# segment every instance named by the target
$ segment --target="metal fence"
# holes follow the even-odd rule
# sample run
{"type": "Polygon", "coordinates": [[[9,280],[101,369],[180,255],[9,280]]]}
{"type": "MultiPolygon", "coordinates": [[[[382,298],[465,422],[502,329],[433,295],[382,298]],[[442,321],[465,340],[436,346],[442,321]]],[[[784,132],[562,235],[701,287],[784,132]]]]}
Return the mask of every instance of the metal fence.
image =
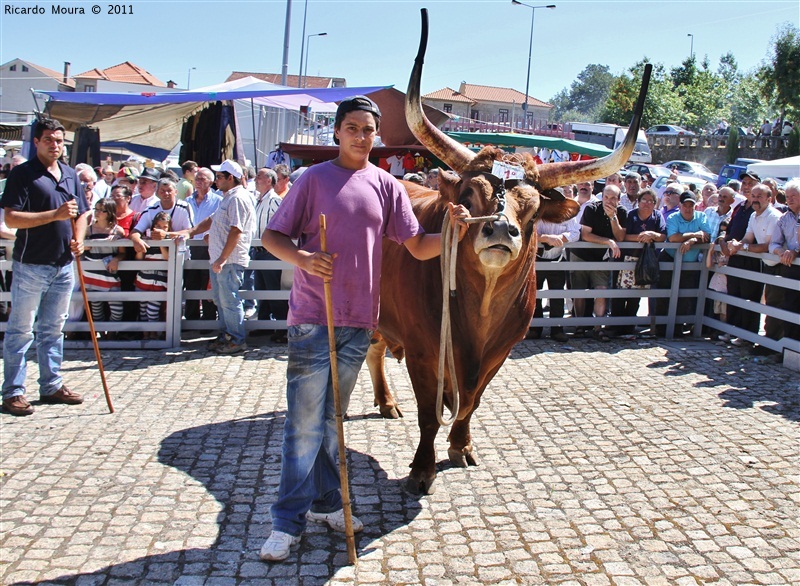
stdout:
{"type": "MultiPolygon", "coordinates": [[[[706,300],[715,300],[792,323],[800,321],[800,308],[789,311],[710,290],[707,285],[714,270],[706,268],[705,262],[684,262],[679,252],[674,262],[660,262],[661,271],[672,271],[670,286],[666,288],[653,287],[649,289],[605,289],[600,293],[594,289],[540,290],[537,296],[542,299],[563,298],[627,298],[668,299],[667,314],[626,317],[557,317],[534,318],[530,324],[535,327],[606,326],[634,325],[665,328],[667,338],[672,338],[677,324],[691,324],[693,336],[700,337],[705,326],[744,339],[781,353],[786,349],[800,354],[800,341],[787,338],[776,340],[722,322],[706,315],[706,300]],[[685,271],[699,271],[699,284],[696,288],[680,289],[681,274],[685,271]],[[683,297],[696,298],[696,311],[690,315],[678,315],[678,300],[683,297]]],[[[186,300],[211,299],[211,291],[184,291],[183,269],[209,270],[208,260],[191,260],[186,253],[186,247],[171,240],[163,241],[147,241],[149,245],[166,246],[169,250],[169,259],[161,261],[122,261],[119,266],[119,271],[148,270],[167,270],[168,285],[166,292],[88,292],[89,301],[161,301],[165,303],[164,320],[156,322],[124,321],[95,322],[95,329],[100,332],[158,332],[164,338],[159,340],[101,340],[101,346],[107,348],[172,348],[180,345],[182,332],[220,328],[221,322],[183,319],[182,303],[186,300]]],[[[598,262],[568,261],[547,264],[547,269],[569,271],[634,269],[635,263],[617,260],[598,262]]],[[[783,277],[729,267],[722,267],[720,273],[775,286],[797,290],[800,282],[783,277]]],[[[240,291],[242,299],[288,300],[289,290],[275,291],[240,291]]],[[[286,321],[250,319],[246,323],[247,331],[286,329],[286,321]]],[[[249,268],[255,270],[274,270],[292,268],[288,264],[278,261],[251,261],[249,268]]],[[[67,321],[65,332],[88,332],[88,324],[84,321],[67,321]]],[[[592,248],[606,250],[605,246],[579,242],[567,245],[568,250],[592,248]]],[[[84,270],[103,270],[102,261],[81,261],[84,270]]],[[[642,248],[640,243],[619,242],[622,251],[642,248]]],[[[68,347],[89,347],[90,341],[66,341],[68,347]]],[[[746,256],[778,260],[775,256],[739,252],[746,256]]],[[[11,260],[0,261],[0,271],[11,271],[11,260]]],[[[656,248],[680,248],[678,243],[656,243],[656,248]]],[[[132,247],[130,240],[115,241],[114,246],[132,247]]],[[[710,245],[699,245],[694,249],[707,255],[710,245]]],[[[189,247],[207,246],[202,240],[188,242],[189,247]]],[[[0,301],[10,301],[10,292],[0,292],[0,301]]],[[[81,294],[76,281],[75,302],[81,301],[81,294]]],[[[0,321],[0,331],[5,331],[7,325],[0,321]]],[[[13,244],[8,241],[0,241],[0,246],[13,244]]],[[[86,241],[86,247],[91,248],[94,243],[86,241]]],[[[800,265],[800,259],[793,264],[800,265]]]]}

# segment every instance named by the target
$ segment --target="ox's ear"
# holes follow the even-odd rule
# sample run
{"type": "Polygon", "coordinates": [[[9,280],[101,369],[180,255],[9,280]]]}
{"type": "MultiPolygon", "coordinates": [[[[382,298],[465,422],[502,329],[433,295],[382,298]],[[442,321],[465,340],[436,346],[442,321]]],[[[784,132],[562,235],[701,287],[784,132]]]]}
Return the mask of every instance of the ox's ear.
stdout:
{"type": "Polygon", "coordinates": [[[439,180],[438,187],[440,195],[440,198],[446,202],[458,203],[458,185],[461,179],[458,175],[448,170],[443,170],[439,175],[439,180]]]}
{"type": "Polygon", "coordinates": [[[538,218],[553,223],[562,223],[576,216],[580,209],[579,204],[574,200],[570,199],[556,200],[541,198],[538,214],[538,218]]]}

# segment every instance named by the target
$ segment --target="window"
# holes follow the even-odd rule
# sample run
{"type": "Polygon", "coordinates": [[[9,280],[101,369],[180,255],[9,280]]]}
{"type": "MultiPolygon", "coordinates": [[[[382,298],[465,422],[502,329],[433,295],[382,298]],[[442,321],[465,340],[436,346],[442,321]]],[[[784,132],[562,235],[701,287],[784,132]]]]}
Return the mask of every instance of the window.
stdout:
{"type": "Polygon", "coordinates": [[[447,113],[451,113],[452,111],[452,104],[445,103],[443,106],[443,111],[447,113]]]}
{"type": "Polygon", "coordinates": [[[480,115],[478,110],[471,110],[471,114],[470,115],[471,119],[476,120],[478,120],[480,115]]]}
{"type": "Polygon", "coordinates": [[[11,70],[9,71],[16,71],[16,65],[11,65],[9,69],[11,70]]]}
{"type": "Polygon", "coordinates": [[[22,65],[22,72],[28,72],[29,70],[28,66],[22,65]]]}
{"type": "Polygon", "coordinates": [[[84,87],[83,91],[86,92],[96,92],[96,88],[94,86],[90,85],[84,85],[84,87]]]}
{"type": "Polygon", "coordinates": [[[499,109],[499,121],[502,122],[508,122],[509,120],[509,110],[507,109],[501,109],[503,108],[499,109]]]}

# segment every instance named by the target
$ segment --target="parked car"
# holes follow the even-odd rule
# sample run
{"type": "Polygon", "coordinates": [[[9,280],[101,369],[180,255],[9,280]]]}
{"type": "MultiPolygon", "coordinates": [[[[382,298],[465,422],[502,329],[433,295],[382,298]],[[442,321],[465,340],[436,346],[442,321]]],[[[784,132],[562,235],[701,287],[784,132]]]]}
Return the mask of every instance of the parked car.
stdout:
{"type": "Polygon", "coordinates": [[[653,126],[646,130],[645,134],[648,136],[683,136],[690,137],[695,136],[695,133],[682,127],[675,125],[666,125],[659,125],[653,126]]]}
{"type": "Polygon", "coordinates": [[[646,164],[634,163],[630,163],[624,167],[626,170],[635,172],[642,176],[647,174],[655,179],[662,176],[669,176],[672,172],[668,169],[660,165],[646,164]]]}
{"type": "Polygon", "coordinates": [[[736,159],[735,163],[723,165],[718,175],[718,179],[716,182],[717,187],[721,187],[733,180],[738,180],[742,173],[746,171],[749,164],[763,161],[760,159],[753,159],[743,158],[741,159],[736,159]]]}
{"type": "MultiPolygon", "coordinates": [[[[748,137],[756,137],[755,133],[751,131],[744,127],[737,127],[739,138],[748,137]]],[[[720,136],[729,136],[731,127],[729,127],[724,130],[717,129],[709,134],[720,136]]]]}
{"type": "Polygon", "coordinates": [[[674,160],[663,163],[663,166],[667,168],[675,171],[680,175],[687,175],[705,180],[704,181],[716,184],[719,177],[703,165],[697,162],[681,160],[674,160]]]}

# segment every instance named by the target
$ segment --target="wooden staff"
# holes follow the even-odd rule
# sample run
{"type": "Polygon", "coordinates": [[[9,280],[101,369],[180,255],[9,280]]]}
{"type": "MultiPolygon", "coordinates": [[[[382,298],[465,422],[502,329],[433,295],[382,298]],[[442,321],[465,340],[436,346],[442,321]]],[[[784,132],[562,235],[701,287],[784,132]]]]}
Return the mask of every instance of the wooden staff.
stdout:
{"type": "MultiPolygon", "coordinates": [[[[104,392],[107,403],[110,413],[115,413],[106,380],[103,364],[100,352],[90,306],[88,299],[83,273],[80,256],[76,254],[75,259],[77,264],[79,281],[84,302],[85,311],[90,330],[90,335],[99,369],[104,392]]],[[[73,237],[76,235],[76,221],[73,217],[72,221],[73,237]]]]}
{"type": "MultiPolygon", "coordinates": [[[[349,562],[354,565],[357,563],[349,488],[346,458],[343,421],[339,384],[336,346],[334,326],[333,304],[330,279],[325,278],[324,283],[324,292],[325,296],[332,381],[338,438],[339,466],[347,549],[349,562]]],[[[327,253],[326,216],[321,213],[319,217],[320,229],[321,249],[323,253],[327,253]]]]}

